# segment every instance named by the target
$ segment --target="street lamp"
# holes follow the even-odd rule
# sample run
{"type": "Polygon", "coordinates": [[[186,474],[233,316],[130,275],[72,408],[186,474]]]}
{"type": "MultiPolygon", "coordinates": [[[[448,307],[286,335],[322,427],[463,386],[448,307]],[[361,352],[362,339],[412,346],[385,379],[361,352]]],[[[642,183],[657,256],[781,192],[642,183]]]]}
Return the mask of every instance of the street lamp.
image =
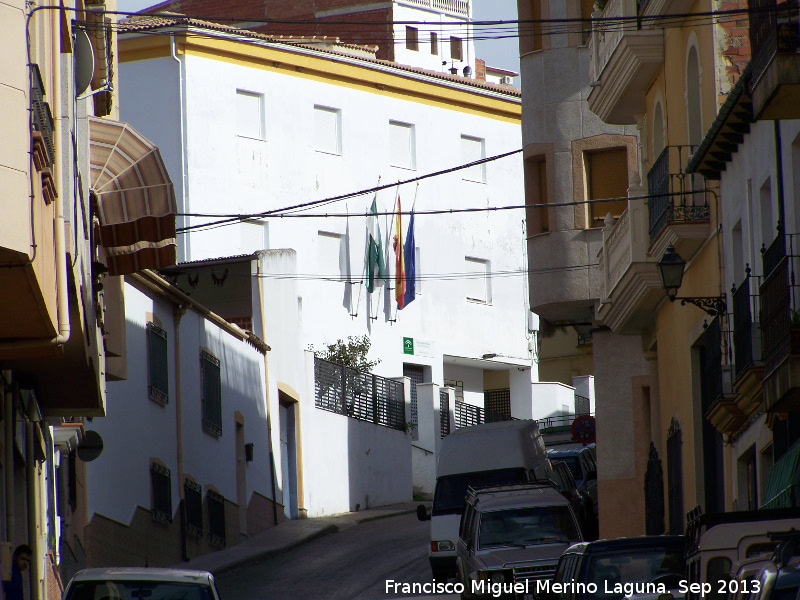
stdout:
{"type": "Polygon", "coordinates": [[[726,312],[725,296],[709,297],[678,297],[677,294],[682,282],[686,262],[675,250],[673,246],[669,245],[664,254],[657,264],[663,288],[667,291],[670,301],[680,300],[682,305],[693,304],[712,316],[720,315],[726,312]]]}

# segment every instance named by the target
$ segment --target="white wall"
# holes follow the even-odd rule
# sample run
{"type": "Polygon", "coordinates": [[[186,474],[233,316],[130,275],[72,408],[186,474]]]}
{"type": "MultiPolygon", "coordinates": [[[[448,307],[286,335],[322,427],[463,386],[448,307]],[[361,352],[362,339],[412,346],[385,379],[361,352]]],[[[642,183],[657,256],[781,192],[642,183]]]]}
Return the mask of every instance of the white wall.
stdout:
{"type": "Polygon", "coordinates": [[[530,416],[520,414],[520,418],[526,418],[541,419],[553,416],[562,415],[574,414],[574,402],[575,388],[557,382],[555,383],[532,383],[533,395],[532,412],[530,416]],[[563,406],[568,406],[565,411],[563,406]]]}
{"type": "MultiPolygon", "coordinates": [[[[178,509],[179,485],[176,433],[176,404],[177,396],[174,346],[175,334],[172,303],[153,297],[131,284],[125,284],[127,333],[128,377],[126,381],[108,382],[108,408],[106,417],[93,420],[91,427],[100,433],[105,442],[103,452],[99,458],[87,464],[88,513],[90,519],[95,512],[128,525],[137,506],[151,507],[150,458],[158,458],[171,470],[173,512],[178,509]],[[146,327],[148,313],[153,314],[167,333],[169,372],[169,401],[164,407],[148,398],[148,356],[146,327]]],[[[255,348],[223,331],[190,308],[180,322],[181,373],[181,400],[184,471],[202,486],[212,485],[231,502],[237,502],[234,412],[239,411],[244,418],[245,442],[254,444],[254,461],[247,463],[247,491],[248,501],[254,492],[272,498],[266,404],[264,357],[255,348]],[[220,360],[222,388],[223,431],[219,438],[203,432],[200,399],[200,347],[207,349],[220,360]]]]}
{"type": "Polygon", "coordinates": [[[301,403],[302,437],[304,441],[303,460],[304,502],[310,517],[321,516],[408,501],[412,500],[412,477],[411,436],[405,432],[384,427],[316,408],[314,404],[314,358],[312,352],[305,352],[308,388],[301,403]]]}

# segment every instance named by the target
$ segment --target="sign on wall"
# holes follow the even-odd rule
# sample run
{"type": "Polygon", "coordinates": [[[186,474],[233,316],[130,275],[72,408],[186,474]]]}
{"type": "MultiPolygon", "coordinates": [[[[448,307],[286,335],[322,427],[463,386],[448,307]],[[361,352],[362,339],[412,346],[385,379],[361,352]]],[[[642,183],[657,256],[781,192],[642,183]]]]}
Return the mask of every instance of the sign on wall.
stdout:
{"type": "Polygon", "coordinates": [[[413,338],[405,337],[403,339],[403,354],[414,355],[414,342],[413,338]]]}

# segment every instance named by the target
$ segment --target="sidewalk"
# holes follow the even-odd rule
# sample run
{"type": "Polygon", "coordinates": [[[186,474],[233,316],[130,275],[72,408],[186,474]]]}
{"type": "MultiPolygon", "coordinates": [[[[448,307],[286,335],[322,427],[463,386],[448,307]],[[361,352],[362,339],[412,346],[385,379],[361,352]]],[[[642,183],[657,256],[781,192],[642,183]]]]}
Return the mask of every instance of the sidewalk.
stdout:
{"type": "Polygon", "coordinates": [[[411,501],[410,502],[323,517],[285,521],[267,530],[228,548],[193,558],[187,563],[178,563],[174,568],[192,569],[209,571],[217,575],[241,566],[252,564],[278,554],[321,536],[352,527],[365,522],[415,512],[418,505],[423,504],[429,506],[430,502],[411,501]]]}

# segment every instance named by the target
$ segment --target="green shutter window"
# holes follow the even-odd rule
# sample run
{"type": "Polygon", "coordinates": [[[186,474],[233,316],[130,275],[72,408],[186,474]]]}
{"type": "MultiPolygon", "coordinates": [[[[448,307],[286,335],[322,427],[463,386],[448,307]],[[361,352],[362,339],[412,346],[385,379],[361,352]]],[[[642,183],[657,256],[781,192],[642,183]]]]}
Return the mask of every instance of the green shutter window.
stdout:
{"type": "Polygon", "coordinates": [[[220,494],[209,490],[207,494],[207,499],[209,518],[209,542],[213,545],[221,547],[225,547],[226,543],[225,528],[225,516],[224,497],[220,494]]]}
{"type": "Polygon", "coordinates": [[[150,399],[165,406],[168,402],[168,360],[167,337],[166,332],[152,322],[147,322],[148,350],[148,394],[150,399]]]}
{"type": "Polygon", "coordinates": [[[220,361],[208,352],[201,351],[201,364],[202,414],[203,430],[217,437],[222,436],[221,386],[220,361]]]}
{"type": "Polygon", "coordinates": [[[152,508],[152,514],[153,518],[164,523],[171,523],[173,519],[172,512],[170,470],[156,463],[151,463],[151,470],[152,508]]]}

